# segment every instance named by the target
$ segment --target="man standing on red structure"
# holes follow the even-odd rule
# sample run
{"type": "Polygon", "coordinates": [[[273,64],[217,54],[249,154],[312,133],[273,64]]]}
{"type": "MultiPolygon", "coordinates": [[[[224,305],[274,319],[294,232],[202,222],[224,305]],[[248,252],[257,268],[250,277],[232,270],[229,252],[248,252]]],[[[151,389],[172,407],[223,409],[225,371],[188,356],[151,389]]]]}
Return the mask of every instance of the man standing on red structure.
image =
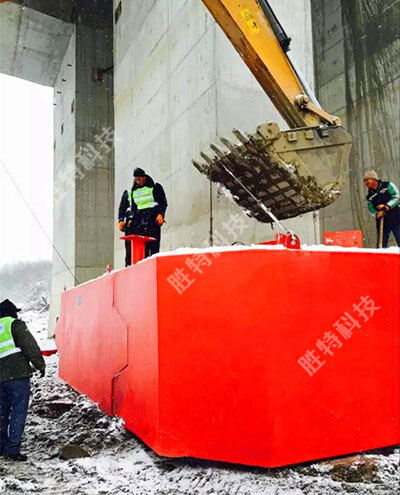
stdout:
{"type": "MultiPolygon", "coordinates": [[[[165,213],[168,205],[165,193],[163,188],[159,183],[154,183],[153,179],[140,168],[134,168],[134,183],[131,189],[124,191],[120,202],[118,218],[119,226],[119,230],[127,235],[138,235],[154,237],[156,240],[152,242],[146,243],[145,253],[145,257],[148,257],[159,252],[161,235],[161,228],[164,223],[165,213]]],[[[131,265],[131,245],[130,241],[125,241],[126,252],[125,265],[127,266],[131,265]]]]}

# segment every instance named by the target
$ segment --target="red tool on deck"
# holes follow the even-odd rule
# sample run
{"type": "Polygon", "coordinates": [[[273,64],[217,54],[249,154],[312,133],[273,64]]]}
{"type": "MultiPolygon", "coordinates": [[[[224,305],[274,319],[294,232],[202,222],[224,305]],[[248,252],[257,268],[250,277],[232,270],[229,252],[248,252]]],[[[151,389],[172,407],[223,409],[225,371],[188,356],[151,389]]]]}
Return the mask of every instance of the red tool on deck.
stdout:
{"type": "Polygon", "coordinates": [[[145,247],[146,243],[157,240],[155,238],[147,236],[133,235],[124,236],[120,237],[121,240],[131,241],[131,251],[132,263],[133,265],[145,258],[145,247]]]}

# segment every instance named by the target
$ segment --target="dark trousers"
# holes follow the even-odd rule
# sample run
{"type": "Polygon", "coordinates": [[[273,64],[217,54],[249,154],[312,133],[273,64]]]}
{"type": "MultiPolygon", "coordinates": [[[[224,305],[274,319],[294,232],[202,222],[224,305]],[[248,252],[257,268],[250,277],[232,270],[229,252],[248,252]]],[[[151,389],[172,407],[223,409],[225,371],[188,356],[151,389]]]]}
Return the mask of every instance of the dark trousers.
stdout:
{"type": "Polygon", "coordinates": [[[24,378],[20,379],[10,380],[0,383],[0,454],[19,454],[26,421],[29,403],[30,393],[30,378],[24,378]]]}
{"type": "MultiPolygon", "coordinates": [[[[396,222],[396,218],[388,217],[384,217],[383,236],[383,240],[382,247],[387,249],[390,236],[392,232],[398,245],[400,248],[400,218],[396,222]]],[[[379,247],[379,225],[380,221],[377,221],[377,247],[379,247]]]]}
{"type": "MultiPolygon", "coordinates": [[[[145,258],[152,256],[154,254],[158,253],[160,249],[160,239],[158,239],[158,240],[146,243],[145,248],[145,258]]],[[[125,241],[125,248],[126,252],[125,261],[125,265],[126,267],[131,265],[131,242],[129,241],[125,241]]]]}

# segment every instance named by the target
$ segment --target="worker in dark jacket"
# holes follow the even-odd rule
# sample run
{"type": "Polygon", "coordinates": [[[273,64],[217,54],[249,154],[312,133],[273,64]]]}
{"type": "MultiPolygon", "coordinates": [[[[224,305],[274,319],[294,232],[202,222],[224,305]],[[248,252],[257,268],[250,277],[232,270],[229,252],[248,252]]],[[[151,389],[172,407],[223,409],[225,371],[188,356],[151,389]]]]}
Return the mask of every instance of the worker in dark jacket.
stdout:
{"type": "Polygon", "coordinates": [[[30,395],[30,378],[32,374],[30,363],[39,371],[42,377],[45,375],[45,363],[40,350],[34,338],[27,328],[25,323],[19,319],[17,314],[20,309],[7,299],[0,303],[0,454],[9,460],[26,461],[28,457],[20,453],[20,448],[27,415],[30,395]]]}
{"type": "MultiPolygon", "coordinates": [[[[121,199],[118,216],[119,225],[119,229],[127,235],[140,235],[153,237],[157,240],[146,244],[145,257],[148,257],[159,252],[161,235],[161,228],[164,223],[165,213],[168,205],[165,193],[163,187],[157,183],[140,168],[134,168],[134,183],[131,189],[124,191],[121,199]]],[[[125,241],[126,255],[125,262],[126,266],[131,265],[131,242],[125,241]]]]}
{"type": "Polygon", "coordinates": [[[383,220],[383,238],[382,247],[387,248],[390,234],[393,233],[398,246],[400,246],[400,194],[398,189],[393,182],[385,181],[380,180],[378,174],[374,171],[369,171],[364,174],[364,183],[368,189],[367,200],[368,211],[376,218],[376,222],[378,235],[377,247],[379,247],[379,223],[383,220]]]}

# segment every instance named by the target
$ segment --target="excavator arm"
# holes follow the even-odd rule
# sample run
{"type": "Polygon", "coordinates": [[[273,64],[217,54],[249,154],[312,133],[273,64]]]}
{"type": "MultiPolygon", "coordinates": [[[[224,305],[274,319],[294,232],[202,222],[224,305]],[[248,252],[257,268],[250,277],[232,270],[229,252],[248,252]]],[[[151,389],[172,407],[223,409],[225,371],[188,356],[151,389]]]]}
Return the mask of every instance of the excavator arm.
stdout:
{"type": "Polygon", "coordinates": [[[254,134],[245,134],[237,130],[233,131],[236,141],[221,137],[222,147],[211,144],[212,156],[202,153],[203,162],[193,162],[197,169],[215,182],[222,184],[231,194],[233,198],[248,214],[264,222],[271,222],[271,217],[264,211],[269,208],[278,219],[289,218],[330,205],[340,194],[346,178],[352,138],[341,125],[340,119],[327,113],[322,109],[294,61],[289,54],[290,40],[266,0],[202,0],[289,126],[290,131],[281,131],[276,123],[261,124],[254,134]]]}

